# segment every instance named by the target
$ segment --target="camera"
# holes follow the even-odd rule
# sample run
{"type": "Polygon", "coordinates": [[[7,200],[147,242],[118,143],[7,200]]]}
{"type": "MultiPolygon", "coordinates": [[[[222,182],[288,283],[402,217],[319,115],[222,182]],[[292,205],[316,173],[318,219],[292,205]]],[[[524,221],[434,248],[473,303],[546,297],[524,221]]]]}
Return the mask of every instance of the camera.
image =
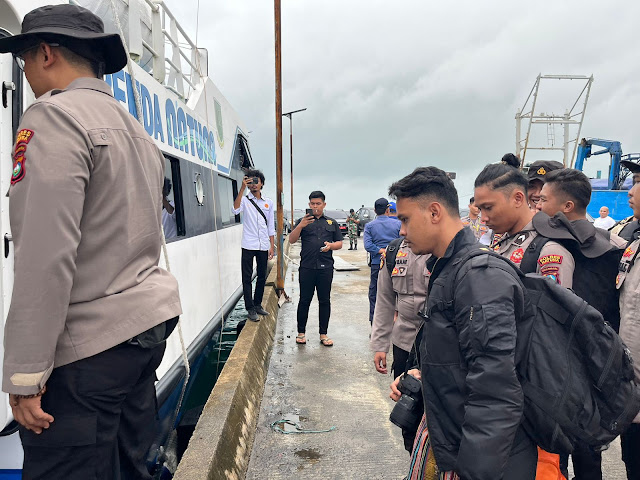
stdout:
{"type": "Polygon", "coordinates": [[[257,177],[252,177],[250,183],[255,185],[259,183],[259,178],[257,177]]]}
{"type": "Polygon", "coordinates": [[[398,386],[398,390],[403,393],[390,414],[390,421],[404,430],[412,431],[416,430],[421,420],[424,413],[424,407],[422,395],[422,386],[421,381],[405,372],[401,377],[398,386]]]}

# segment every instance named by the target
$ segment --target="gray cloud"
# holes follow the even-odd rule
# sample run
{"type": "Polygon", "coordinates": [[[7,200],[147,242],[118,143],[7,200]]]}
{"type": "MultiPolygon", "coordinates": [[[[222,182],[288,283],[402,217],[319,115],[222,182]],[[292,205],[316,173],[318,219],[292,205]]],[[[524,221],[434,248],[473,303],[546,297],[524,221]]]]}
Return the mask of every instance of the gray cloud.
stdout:
{"type": "MultiPolygon", "coordinates": [[[[637,59],[638,39],[635,30],[640,7],[638,2],[554,1],[524,2],[487,1],[430,2],[407,0],[401,1],[284,1],[282,13],[283,64],[283,111],[308,107],[308,111],[294,116],[295,208],[303,207],[309,191],[322,188],[331,206],[346,208],[370,204],[384,194],[389,184],[418,166],[431,164],[458,173],[457,185],[461,197],[470,195],[474,177],[484,165],[515,149],[515,112],[524,102],[538,73],[594,75],[595,79],[582,135],[621,140],[625,152],[640,151],[640,141],[636,140],[640,105],[640,63],[637,59]]],[[[201,2],[198,44],[209,49],[209,75],[247,123],[254,160],[267,176],[266,194],[275,197],[275,159],[273,3],[265,0],[248,0],[241,2],[201,2]]],[[[289,120],[283,119],[285,205],[289,205],[289,120]]],[[[604,160],[590,161],[589,172],[603,168],[604,160]]],[[[195,10],[196,0],[185,0],[183,12],[195,10]]],[[[183,18],[183,24],[191,23],[190,31],[195,31],[195,18],[183,18]]]]}

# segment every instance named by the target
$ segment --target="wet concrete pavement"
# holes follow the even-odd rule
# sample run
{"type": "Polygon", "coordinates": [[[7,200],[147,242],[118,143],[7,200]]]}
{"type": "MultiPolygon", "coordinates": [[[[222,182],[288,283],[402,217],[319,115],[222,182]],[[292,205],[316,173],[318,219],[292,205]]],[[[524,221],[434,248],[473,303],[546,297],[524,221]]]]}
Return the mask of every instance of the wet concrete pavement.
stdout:
{"type": "MultiPolygon", "coordinates": [[[[364,249],[348,252],[348,247],[334,254],[359,267],[359,271],[335,272],[332,291],[332,312],[328,335],[335,341],[335,347],[327,348],[319,344],[317,298],[312,302],[307,329],[307,345],[295,345],[297,307],[299,291],[296,265],[290,263],[284,288],[294,302],[283,305],[279,314],[274,347],[269,368],[253,449],[246,479],[403,479],[407,472],[409,457],[403,446],[399,429],[387,420],[394,403],[388,398],[390,376],[379,374],[375,371],[368,343],[369,328],[367,291],[369,280],[369,270],[364,249]],[[336,426],[336,430],[327,433],[285,434],[273,431],[270,424],[283,419],[298,421],[305,430],[324,430],[336,426]]],[[[603,454],[603,480],[626,480],[618,440],[603,454]]],[[[293,246],[290,253],[294,262],[299,262],[299,244],[293,246]]],[[[293,428],[284,424],[285,430],[293,428]]]]}
{"type": "MultiPolygon", "coordinates": [[[[345,260],[360,267],[358,271],[334,272],[332,292],[332,311],[328,334],[336,344],[329,348],[319,344],[317,298],[312,302],[307,327],[307,345],[296,346],[296,312],[299,294],[297,266],[290,263],[285,285],[286,291],[294,301],[283,305],[280,311],[273,350],[252,454],[246,479],[402,479],[407,473],[409,456],[403,447],[400,431],[388,419],[393,403],[388,397],[390,376],[377,373],[373,365],[373,355],[369,349],[369,331],[367,290],[369,281],[369,270],[364,249],[348,252],[348,246],[336,254],[345,260]],[[323,430],[335,426],[336,430],[326,433],[300,434],[282,434],[271,430],[271,423],[285,418],[298,419],[304,429],[323,430]]],[[[299,244],[291,248],[291,258],[298,263],[299,244]]]]}

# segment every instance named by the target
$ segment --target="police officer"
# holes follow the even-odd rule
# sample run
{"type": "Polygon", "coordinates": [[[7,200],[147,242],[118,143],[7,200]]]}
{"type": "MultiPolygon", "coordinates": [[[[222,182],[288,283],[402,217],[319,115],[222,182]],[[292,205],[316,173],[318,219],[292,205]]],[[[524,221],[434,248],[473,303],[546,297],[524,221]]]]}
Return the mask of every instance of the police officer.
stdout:
{"type": "Polygon", "coordinates": [[[374,205],[374,209],[377,216],[376,219],[366,224],[363,235],[365,248],[370,255],[371,259],[370,264],[370,282],[368,294],[370,308],[369,317],[370,322],[372,325],[377,293],[377,283],[380,263],[382,254],[391,241],[399,237],[400,223],[398,219],[389,217],[390,211],[390,206],[387,198],[379,198],[374,205]]]}
{"type": "MultiPolygon", "coordinates": [[[[640,227],[640,222],[635,215],[632,215],[620,221],[610,229],[611,234],[616,234],[627,241],[631,240],[634,231],[640,227]]],[[[626,160],[620,162],[622,167],[629,169],[631,171],[633,179],[633,184],[640,182],[640,171],[638,171],[638,164],[634,162],[626,160]]]]}
{"type": "Polygon", "coordinates": [[[350,213],[347,219],[348,233],[350,244],[349,250],[357,250],[358,230],[358,226],[360,222],[354,210],[355,209],[350,209],[350,213]]]}
{"type": "Polygon", "coordinates": [[[527,188],[528,194],[528,200],[530,208],[534,210],[540,198],[540,193],[545,181],[546,175],[552,171],[564,168],[562,163],[555,161],[550,161],[542,160],[533,162],[528,168],[528,184],[527,188]]]}
{"type": "MultiPolygon", "coordinates": [[[[393,349],[393,362],[392,369],[394,378],[403,373],[418,330],[422,322],[419,313],[423,307],[427,296],[427,286],[429,274],[426,263],[430,255],[415,255],[403,239],[398,239],[391,242],[381,260],[376,304],[370,342],[370,347],[374,353],[374,366],[379,373],[387,374],[387,354],[392,343],[393,349]]],[[[408,432],[403,431],[406,449],[411,452],[416,431],[408,432]]]]}
{"type": "MultiPolygon", "coordinates": [[[[616,285],[620,292],[620,337],[631,352],[634,359],[640,358],[640,296],[638,292],[640,288],[640,267],[637,259],[640,252],[640,227],[634,231],[621,260],[616,285]]],[[[640,418],[637,417],[632,425],[621,436],[622,456],[626,466],[628,480],[640,479],[640,457],[638,453],[640,449],[640,418]]],[[[636,218],[640,218],[640,165],[630,162],[625,162],[627,167],[633,174],[633,186],[629,192],[629,204],[633,211],[636,218]]],[[[640,382],[640,362],[634,361],[634,367],[636,382],[640,382]]]]}
{"type": "Polygon", "coordinates": [[[22,34],[0,39],[0,52],[11,52],[23,69],[37,99],[24,113],[16,138],[10,193],[10,220],[15,250],[14,288],[5,328],[3,390],[9,393],[14,418],[18,421],[24,450],[23,478],[108,479],[128,477],[151,479],[144,462],[155,432],[155,371],[163,357],[165,339],[175,325],[181,309],[176,279],[158,267],[161,248],[161,217],[164,158],[142,126],[112,96],[101,75],[119,71],[127,64],[127,55],[118,34],[105,34],[102,21],[87,9],[67,4],[37,8],[23,17],[22,34]]]}
{"type": "MultiPolygon", "coordinates": [[[[526,251],[538,234],[532,225],[533,212],[529,207],[527,193],[527,180],[518,169],[501,163],[487,165],[475,180],[475,203],[480,208],[483,221],[497,234],[504,234],[492,246],[496,252],[520,266],[526,251]]],[[[574,259],[568,250],[557,242],[548,241],[542,248],[536,263],[536,273],[549,277],[560,284],[570,289],[573,283],[574,259]]]]}
{"type": "Polygon", "coordinates": [[[299,273],[300,297],[297,313],[298,334],[295,339],[297,344],[306,344],[306,327],[310,305],[315,291],[317,292],[319,307],[319,325],[320,343],[328,347],[333,346],[333,342],[327,335],[331,309],[330,295],[333,276],[333,263],[332,250],[338,250],[342,248],[342,237],[337,220],[324,216],[325,202],[325,195],[320,191],[313,191],[309,196],[309,206],[312,211],[298,221],[288,238],[291,244],[295,243],[300,238],[302,242],[299,273]]]}

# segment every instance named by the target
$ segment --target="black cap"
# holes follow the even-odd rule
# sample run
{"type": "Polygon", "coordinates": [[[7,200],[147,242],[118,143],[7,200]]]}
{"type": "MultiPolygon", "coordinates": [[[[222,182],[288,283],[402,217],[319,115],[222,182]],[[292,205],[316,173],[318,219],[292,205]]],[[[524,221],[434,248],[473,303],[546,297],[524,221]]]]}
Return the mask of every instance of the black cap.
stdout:
{"type": "Polygon", "coordinates": [[[389,205],[389,201],[385,198],[380,198],[375,201],[374,205],[374,209],[376,213],[380,211],[386,211],[386,210],[389,205]]]}
{"type": "Polygon", "coordinates": [[[622,167],[624,167],[631,171],[633,173],[640,173],[640,164],[637,163],[632,161],[626,160],[622,160],[620,163],[622,167]]]}
{"type": "Polygon", "coordinates": [[[563,164],[559,162],[555,161],[550,161],[542,160],[533,162],[529,167],[528,174],[528,180],[531,181],[537,179],[545,181],[546,174],[552,171],[561,169],[565,168],[563,164]]]}
{"type": "Polygon", "coordinates": [[[21,34],[0,39],[0,53],[17,53],[36,46],[41,41],[54,41],[84,57],[104,63],[104,73],[113,73],[122,69],[127,64],[127,54],[119,34],[104,34],[104,25],[101,19],[86,8],[67,4],[61,5],[51,5],[37,8],[25,15],[22,24],[21,34]]]}

